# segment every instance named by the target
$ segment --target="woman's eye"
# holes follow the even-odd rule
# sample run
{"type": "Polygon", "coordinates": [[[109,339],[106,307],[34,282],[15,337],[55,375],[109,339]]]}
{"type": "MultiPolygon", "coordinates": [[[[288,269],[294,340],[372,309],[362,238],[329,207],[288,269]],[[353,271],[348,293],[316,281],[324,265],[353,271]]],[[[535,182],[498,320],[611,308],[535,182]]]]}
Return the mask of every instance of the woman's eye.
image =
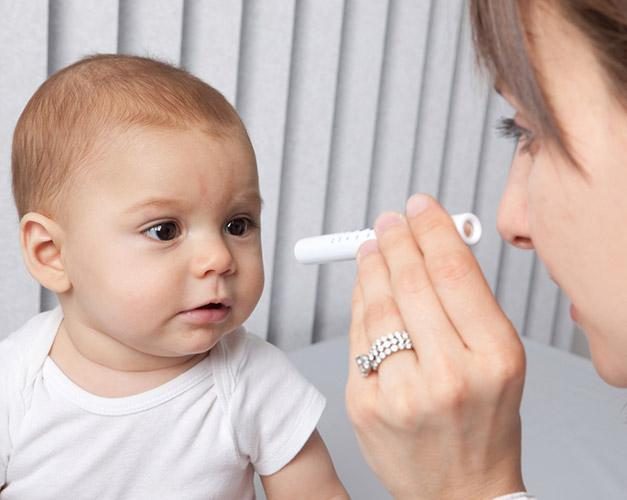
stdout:
{"type": "Polygon", "coordinates": [[[236,236],[244,236],[254,225],[253,221],[247,218],[243,217],[239,217],[229,221],[225,226],[225,231],[229,234],[236,236]]]}
{"type": "Polygon", "coordinates": [[[179,234],[179,228],[175,222],[164,222],[155,225],[145,230],[144,234],[153,239],[160,241],[169,241],[175,239],[179,234]]]}
{"type": "Polygon", "coordinates": [[[514,119],[510,118],[502,118],[497,125],[497,129],[502,137],[513,138],[516,142],[521,144],[521,151],[525,153],[531,152],[535,137],[532,131],[518,125],[514,119]]]}

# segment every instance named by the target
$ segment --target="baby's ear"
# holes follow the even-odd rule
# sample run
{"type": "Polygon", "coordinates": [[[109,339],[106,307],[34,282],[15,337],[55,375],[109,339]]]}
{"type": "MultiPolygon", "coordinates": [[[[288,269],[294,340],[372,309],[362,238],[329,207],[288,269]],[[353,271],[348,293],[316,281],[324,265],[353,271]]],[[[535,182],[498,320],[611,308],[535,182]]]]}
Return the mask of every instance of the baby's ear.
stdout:
{"type": "Polygon", "coordinates": [[[63,262],[61,252],[63,237],[63,230],[55,221],[41,214],[34,212],[30,212],[22,217],[20,225],[20,240],[23,257],[30,274],[44,287],[58,294],[68,291],[71,287],[63,262]]]}

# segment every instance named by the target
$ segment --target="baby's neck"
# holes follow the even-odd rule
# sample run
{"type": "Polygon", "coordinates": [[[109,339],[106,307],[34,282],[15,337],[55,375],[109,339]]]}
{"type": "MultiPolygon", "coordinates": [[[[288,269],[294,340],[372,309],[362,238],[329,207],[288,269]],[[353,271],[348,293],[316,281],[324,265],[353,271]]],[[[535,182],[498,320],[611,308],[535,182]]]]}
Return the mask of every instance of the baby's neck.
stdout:
{"type": "Polygon", "coordinates": [[[95,395],[103,397],[125,397],[141,393],[160,386],[186,371],[206,357],[207,353],[196,354],[185,358],[177,358],[176,362],[159,367],[149,367],[137,370],[127,370],[116,367],[107,366],[92,359],[77,346],[62,321],[49,354],[50,357],[66,376],[83,389],[95,395]]]}

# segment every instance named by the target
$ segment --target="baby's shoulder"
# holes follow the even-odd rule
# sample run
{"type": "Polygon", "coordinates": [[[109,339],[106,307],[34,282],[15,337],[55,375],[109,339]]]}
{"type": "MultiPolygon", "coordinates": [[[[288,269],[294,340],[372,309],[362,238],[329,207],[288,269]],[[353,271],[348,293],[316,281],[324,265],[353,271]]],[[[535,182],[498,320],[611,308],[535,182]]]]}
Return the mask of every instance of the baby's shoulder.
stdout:
{"type": "Polygon", "coordinates": [[[212,350],[210,357],[212,359],[213,369],[217,382],[225,384],[228,393],[237,386],[256,381],[260,378],[271,380],[273,376],[282,377],[292,369],[291,364],[284,352],[262,338],[247,331],[245,327],[241,327],[223,338],[212,350]]]}
{"type": "Polygon", "coordinates": [[[31,378],[43,365],[52,344],[62,317],[61,309],[54,309],[37,315],[30,319],[21,327],[0,341],[0,392],[12,389],[18,389],[20,385],[26,385],[31,378]]]}
{"type": "Polygon", "coordinates": [[[21,346],[16,342],[12,335],[0,341],[0,392],[9,384],[10,380],[15,378],[16,370],[22,363],[23,355],[21,351],[21,346]]]}
{"type": "Polygon", "coordinates": [[[15,337],[18,330],[7,337],[0,342],[0,402],[0,406],[4,407],[22,391],[24,383],[27,378],[27,368],[24,362],[25,356],[23,350],[26,346],[21,342],[19,337],[15,337]]]}
{"type": "Polygon", "coordinates": [[[232,369],[239,370],[243,365],[258,364],[271,365],[274,363],[282,363],[287,361],[286,355],[278,348],[264,339],[250,332],[242,326],[223,338],[216,347],[224,361],[232,369]]]}

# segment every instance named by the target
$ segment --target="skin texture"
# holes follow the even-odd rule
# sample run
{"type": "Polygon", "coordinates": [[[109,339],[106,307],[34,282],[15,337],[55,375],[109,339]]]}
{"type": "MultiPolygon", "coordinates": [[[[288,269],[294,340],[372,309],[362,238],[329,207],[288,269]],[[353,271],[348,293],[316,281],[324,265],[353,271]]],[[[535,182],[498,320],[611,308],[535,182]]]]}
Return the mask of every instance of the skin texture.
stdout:
{"type": "Polygon", "coordinates": [[[350,332],[352,357],[365,351],[379,335],[404,328],[412,339],[414,350],[397,353],[384,361],[376,374],[363,379],[352,362],[347,387],[347,406],[366,460],[396,499],[486,498],[524,489],[520,472],[520,420],[518,415],[524,376],[524,351],[515,330],[496,302],[471,252],[458,235],[451,218],[433,199],[419,195],[408,200],[408,217],[390,213],[381,215],[374,224],[378,239],[361,246],[358,262],[358,276],[353,298],[353,318],[350,332]],[[422,212],[413,215],[421,204],[426,206],[422,212]]]}
{"type": "MultiPolygon", "coordinates": [[[[519,410],[525,370],[524,352],[514,329],[494,299],[470,250],[462,243],[445,211],[434,200],[417,194],[408,201],[405,215],[387,213],[379,217],[375,225],[378,242],[366,242],[360,251],[352,311],[351,356],[366,352],[374,338],[397,329],[407,329],[416,349],[399,353],[384,361],[377,374],[362,378],[351,358],[346,403],[366,459],[395,498],[432,499],[463,499],[488,498],[525,489],[520,470],[520,429],[519,410]]],[[[570,164],[557,147],[537,136],[528,116],[507,89],[499,89],[516,110],[515,119],[521,138],[499,210],[498,229],[506,241],[521,248],[535,249],[552,276],[574,303],[574,316],[588,336],[595,368],[608,383],[627,387],[627,335],[623,332],[627,318],[626,263],[627,231],[622,230],[627,209],[627,112],[610,91],[593,51],[582,36],[554,12],[536,5],[532,14],[531,33],[535,62],[556,115],[583,171],[570,164]]]]}
{"type": "MultiPolygon", "coordinates": [[[[625,193],[627,186],[627,111],[610,91],[599,63],[587,42],[579,32],[545,7],[539,6],[532,11],[534,56],[538,69],[544,77],[544,87],[554,108],[557,121],[561,123],[571,144],[573,154],[582,167],[583,172],[570,164],[556,148],[539,137],[527,145],[530,152],[523,153],[524,139],[513,162],[507,187],[499,209],[498,227],[505,240],[523,248],[534,248],[553,278],[571,300],[575,308],[575,319],[586,333],[595,369],[605,381],[616,386],[627,386],[627,338],[625,334],[627,293],[627,270],[625,255],[627,232],[623,230],[627,204],[625,193]]],[[[516,100],[504,89],[503,94],[517,111],[515,120],[534,134],[533,126],[516,100]]]]}
{"type": "MultiPolygon", "coordinates": [[[[49,355],[68,377],[89,392],[104,397],[122,397],[146,391],[167,382],[200,361],[219,340],[241,325],[249,316],[258,301],[264,284],[259,223],[261,207],[255,157],[250,142],[243,131],[233,130],[218,138],[198,129],[133,128],[107,137],[94,151],[65,203],[64,212],[55,219],[36,213],[26,214],[22,221],[22,247],[29,270],[44,285],[57,293],[65,316],[49,355]],[[224,315],[214,321],[194,321],[187,312],[211,302],[222,302],[230,306],[224,315]]],[[[294,460],[264,482],[268,499],[306,498],[310,491],[322,494],[316,498],[347,498],[327,451],[316,430],[294,460]]]]}
{"type": "MultiPolygon", "coordinates": [[[[81,377],[81,369],[72,369],[72,356],[63,347],[73,349],[85,362],[117,371],[154,372],[165,369],[170,377],[176,364],[184,371],[190,362],[198,362],[218,340],[241,324],[251,313],[261,293],[263,280],[259,229],[253,227],[243,236],[229,235],[223,227],[231,220],[244,216],[259,221],[260,205],[254,155],[243,139],[212,140],[200,131],[135,130],[115,138],[81,178],[80,187],[68,198],[61,257],[71,287],[59,297],[64,311],[64,322],[51,354],[75,378],[81,377]],[[215,300],[232,300],[231,310],[223,321],[198,325],[189,322],[183,312],[215,300]],[[169,241],[161,241],[143,231],[165,221],[176,221],[182,234],[169,241]],[[135,208],[149,200],[159,200],[158,204],[135,208]]],[[[98,384],[102,377],[96,376],[92,383],[98,384]]]]}

